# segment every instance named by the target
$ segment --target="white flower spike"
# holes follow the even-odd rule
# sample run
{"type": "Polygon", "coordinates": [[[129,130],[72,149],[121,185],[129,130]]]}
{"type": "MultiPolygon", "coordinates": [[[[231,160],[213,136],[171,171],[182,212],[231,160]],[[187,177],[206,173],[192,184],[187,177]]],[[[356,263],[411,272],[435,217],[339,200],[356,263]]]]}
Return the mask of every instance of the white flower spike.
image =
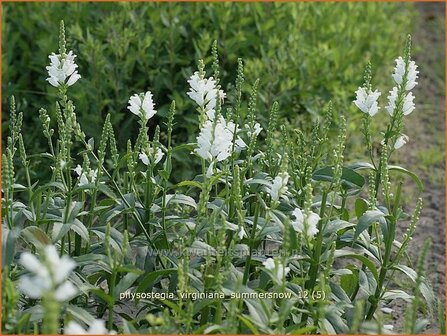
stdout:
{"type": "Polygon", "coordinates": [[[320,219],[319,215],[311,211],[306,219],[303,213],[298,207],[291,214],[296,218],[292,222],[292,226],[295,231],[303,234],[308,237],[314,237],[318,232],[317,226],[320,219]]]}
{"type": "Polygon", "coordinates": [[[29,297],[35,299],[41,298],[48,293],[54,293],[56,300],[62,302],[70,299],[77,294],[77,290],[71,282],[66,280],[76,266],[76,264],[69,256],[63,256],[60,258],[56,249],[52,244],[45,247],[42,257],[43,261],[39,261],[36,256],[28,252],[21,253],[20,264],[32,274],[30,275],[24,275],[20,277],[18,285],[19,290],[29,297]]]}
{"type": "MultiPolygon", "coordinates": [[[[415,97],[413,96],[412,92],[408,92],[405,96],[403,100],[402,110],[404,115],[408,115],[415,109],[415,105],[413,101],[415,97]]],[[[396,108],[396,104],[398,96],[398,88],[396,87],[392,87],[394,88],[390,91],[390,95],[388,97],[388,104],[386,107],[387,112],[392,116],[394,113],[396,108]]]]}
{"type": "Polygon", "coordinates": [[[145,93],[135,94],[131,96],[128,102],[128,109],[134,114],[138,116],[146,121],[153,117],[157,112],[154,108],[155,106],[153,101],[153,97],[152,92],[148,91],[145,93]]]}
{"type": "Polygon", "coordinates": [[[405,90],[407,91],[411,90],[418,84],[417,80],[419,71],[416,70],[418,66],[416,65],[414,61],[409,61],[408,66],[405,62],[405,60],[400,56],[395,60],[396,64],[393,75],[392,76],[397,85],[405,84],[405,90]],[[408,70],[405,83],[403,83],[405,73],[407,65],[408,70]]]}
{"type": "Polygon", "coordinates": [[[362,88],[360,86],[356,92],[356,100],[353,101],[354,103],[362,112],[367,113],[372,117],[378,112],[380,108],[377,101],[381,94],[378,90],[373,91],[362,88]]]}
{"type": "MultiPolygon", "coordinates": [[[[197,138],[197,147],[194,151],[203,159],[212,161],[215,160],[219,162],[224,160],[231,156],[233,147],[233,134],[236,129],[236,135],[239,131],[239,128],[232,122],[227,122],[221,115],[216,122],[208,120],[203,125],[197,138]]],[[[236,150],[241,150],[245,148],[246,144],[238,136],[235,144],[236,150]]]]}
{"type": "Polygon", "coordinates": [[[49,55],[50,61],[50,65],[46,67],[49,77],[46,79],[52,86],[57,87],[64,85],[70,86],[77,82],[81,77],[76,70],[78,66],[73,60],[77,57],[71,50],[68,54],[64,55],[57,54],[53,53],[49,55]]]}
{"type": "Polygon", "coordinates": [[[203,109],[209,121],[210,120],[214,120],[215,114],[215,110],[217,103],[217,99],[220,99],[223,103],[223,101],[226,96],[225,91],[216,89],[216,82],[212,77],[208,78],[200,78],[199,72],[195,72],[190,78],[188,82],[190,86],[190,90],[187,94],[195,103],[203,109]]]}

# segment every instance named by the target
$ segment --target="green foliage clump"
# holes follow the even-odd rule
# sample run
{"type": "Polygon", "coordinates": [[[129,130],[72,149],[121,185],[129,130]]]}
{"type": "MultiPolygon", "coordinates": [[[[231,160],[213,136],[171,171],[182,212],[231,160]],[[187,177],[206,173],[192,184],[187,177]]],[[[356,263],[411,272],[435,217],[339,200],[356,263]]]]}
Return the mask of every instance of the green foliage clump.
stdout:
{"type": "MultiPolygon", "coordinates": [[[[58,39],[53,24],[62,18],[66,21],[69,47],[78,55],[79,70],[83,77],[82,86],[72,89],[72,96],[78,102],[77,115],[86,135],[98,137],[106,115],[111,112],[111,123],[120,125],[116,132],[120,151],[125,149],[125,140],[137,133],[126,113],[126,106],[129,95],[150,88],[157,100],[158,118],[165,122],[171,101],[175,100],[179,111],[173,131],[175,142],[191,141],[197,125],[195,112],[187,98],[184,89],[185,80],[195,67],[194,59],[204,59],[206,65],[212,59],[207,55],[213,40],[218,40],[221,57],[221,75],[234,80],[237,57],[244,58],[248,84],[260,78],[259,103],[269,107],[276,100],[280,102],[279,114],[294,123],[298,117],[320,116],[325,101],[332,99],[335,107],[346,110],[353,98],[352,93],[359,84],[357,72],[370,58],[380,77],[384,61],[392,58],[400,46],[395,44],[396,37],[410,32],[410,24],[413,13],[412,4],[372,3],[280,3],[225,3],[215,4],[193,3],[155,3],[151,4],[121,3],[104,4],[98,3],[16,3],[3,5],[3,58],[2,89],[5,96],[19,96],[18,106],[25,112],[25,128],[28,145],[44,147],[38,132],[38,109],[42,106],[50,106],[55,92],[49,87],[43,91],[46,74],[44,70],[49,60],[43,55],[49,55],[58,39]]],[[[262,126],[267,124],[267,114],[260,116],[262,126]]],[[[249,93],[250,87],[244,84],[243,91],[249,93]]],[[[243,104],[243,114],[248,107],[243,104]]],[[[54,111],[48,111],[53,118],[54,111]]]]}

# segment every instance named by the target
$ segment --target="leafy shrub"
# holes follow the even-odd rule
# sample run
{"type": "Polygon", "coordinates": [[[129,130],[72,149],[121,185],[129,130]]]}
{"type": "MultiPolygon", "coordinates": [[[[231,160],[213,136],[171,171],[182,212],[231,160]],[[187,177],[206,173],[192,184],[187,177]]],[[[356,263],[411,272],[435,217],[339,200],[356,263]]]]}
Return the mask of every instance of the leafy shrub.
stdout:
{"type": "MultiPolygon", "coordinates": [[[[238,56],[245,60],[247,82],[252,83],[260,77],[259,98],[264,109],[275,101],[281,102],[279,113],[294,124],[297,116],[319,117],[325,102],[331,98],[335,107],[346,110],[351,105],[352,93],[359,84],[357,71],[369,58],[382,75],[381,66],[397,52],[396,37],[410,32],[410,22],[413,14],[411,4],[341,3],[316,4],[312,3],[258,3],[184,4],[89,3],[4,4],[3,92],[6,96],[17,95],[19,110],[26,111],[24,124],[28,146],[43,146],[39,136],[37,109],[50,103],[54,97],[53,91],[40,89],[45,75],[43,69],[48,59],[41,57],[51,52],[56,41],[53,23],[55,19],[70,18],[68,26],[69,43],[79,56],[79,66],[84,76],[83,89],[74,87],[71,94],[77,101],[77,114],[85,133],[98,139],[105,116],[110,112],[113,125],[121,125],[116,131],[119,150],[125,149],[125,141],[138,131],[125,112],[127,100],[135,88],[151,87],[158,104],[157,120],[165,123],[171,100],[175,100],[178,108],[173,141],[180,143],[193,140],[197,124],[194,109],[184,93],[184,82],[195,67],[195,59],[211,60],[207,56],[213,40],[218,39],[222,58],[221,73],[233,83],[238,56]]],[[[261,125],[266,125],[267,114],[259,115],[261,125]]],[[[250,93],[249,85],[242,88],[244,93],[250,93]]],[[[54,107],[48,110],[54,120],[54,107]]],[[[241,112],[246,113],[246,103],[241,112]]]]}
{"type": "Polygon", "coordinates": [[[220,69],[216,44],[212,49],[211,74],[202,60],[198,64],[198,72],[189,73],[189,96],[198,116],[195,143],[173,145],[173,127],[178,111],[175,101],[170,102],[166,125],[156,125],[157,99],[149,92],[133,94],[127,103],[132,122],[139,125],[136,141],[128,140],[126,152],[119,153],[110,113],[106,116],[98,142],[88,140],[77,119],[72,91],[85,89],[82,84],[87,74],[78,80],[72,53],[68,55],[61,23],[59,55],[54,55],[48,68],[50,89],[56,96],[56,128],[51,127],[51,118],[45,109],[40,110],[40,118],[48,148],[43,154],[26,150],[21,130],[23,114],[17,113],[14,98],[11,102],[9,119],[11,130],[3,158],[3,280],[2,330],[9,333],[104,333],[114,330],[125,333],[342,333],[389,332],[391,328],[382,315],[394,300],[401,299],[411,303],[406,331],[412,333],[421,331],[428,321],[417,319],[417,311],[425,309],[431,314],[434,296],[423,274],[427,244],[415,269],[405,257],[422,208],[422,199],[417,200],[412,215],[404,213],[401,194],[404,175],[421,191],[423,186],[417,176],[402,167],[389,164],[390,156],[406,144],[407,136],[403,134],[406,115],[414,111],[412,89],[417,83],[417,67],[411,59],[411,42],[408,38],[403,58],[397,58],[387,107],[380,109],[380,92],[374,90],[370,67],[366,68],[363,85],[357,89],[355,104],[361,111],[362,129],[369,162],[345,164],[344,156],[347,134],[345,117],[331,106],[326,110],[321,124],[315,124],[309,137],[281,126],[277,103],[272,104],[267,127],[263,131],[256,118],[257,84],[253,85],[248,100],[242,91],[246,81],[242,61],[238,62],[235,82],[231,90],[222,90],[226,81],[220,69]],[[175,153],[182,151],[201,166],[192,179],[173,184],[175,153]],[[372,133],[369,126],[375,113],[389,115],[384,133],[372,133]],[[30,167],[37,164],[50,172],[51,179],[35,181],[30,178],[30,167]],[[335,114],[341,123],[336,142],[327,137],[335,114]],[[15,179],[14,157],[18,158],[26,173],[24,181],[15,179]],[[408,228],[402,238],[396,234],[396,227],[409,218],[408,228]],[[372,149],[372,139],[382,137],[380,153],[372,149]],[[407,276],[408,283],[397,282],[396,272],[407,276]],[[242,101],[248,106],[246,116],[242,112],[242,101]],[[160,138],[161,128],[166,133],[166,141],[160,138]],[[75,145],[83,147],[82,151],[74,151],[75,145]],[[265,151],[259,144],[265,138],[265,151]]]}

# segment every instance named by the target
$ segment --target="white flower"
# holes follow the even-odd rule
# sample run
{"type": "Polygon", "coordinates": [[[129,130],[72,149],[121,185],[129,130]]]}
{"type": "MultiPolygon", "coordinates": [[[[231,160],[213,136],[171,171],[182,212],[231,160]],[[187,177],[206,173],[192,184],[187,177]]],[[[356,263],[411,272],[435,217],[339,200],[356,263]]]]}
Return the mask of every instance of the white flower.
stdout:
{"type": "MultiPolygon", "coordinates": [[[[218,162],[225,160],[232,154],[233,144],[233,135],[236,130],[236,134],[241,130],[232,122],[227,122],[221,115],[216,122],[210,120],[206,120],[200,131],[197,141],[198,146],[194,151],[202,158],[210,161],[215,160],[218,162]]],[[[246,144],[237,136],[235,146],[237,151],[246,147],[246,144]]]]}
{"type": "Polygon", "coordinates": [[[415,108],[415,105],[413,101],[415,97],[413,96],[412,92],[410,92],[405,96],[403,106],[403,114],[406,115],[410,114],[415,108]]]}
{"type": "Polygon", "coordinates": [[[147,166],[152,160],[154,164],[158,164],[156,163],[160,162],[164,155],[164,154],[160,148],[157,148],[149,147],[147,151],[149,155],[149,157],[147,154],[143,152],[139,154],[139,159],[147,166]]]}
{"type": "Polygon", "coordinates": [[[274,277],[273,280],[279,284],[283,283],[285,276],[290,272],[290,268],[288,267],[284,267],[280,261],[279,260],[275,260],[271,258],[267,258],[263,263],[265,269],[271,271],[274,277]]]}
{"type": "Polygon", "coordinates": [[[383,327],[385,332],[392,333],[393,333],[394,327],[393,325],[389,324],[384,324],[383,327]]]}
{"type": "Polygon", "coordinates": [[[243,227],[242,226],[240,228],[239,227],[238,236],[240,240],[244,238],[245,237],[247,237],[247,235],[243,227]]]}
{"type": "Polygon", "coordinates": [[[286,193],[288,189],[287,185],[289,177],[289,174],[286,172],[280,172],[275,178],[271,184],[269,191],[272,201],[277,201],[286,193]]]}
{"type": "Polygon", "coordinates": [[[87,330],[77,323],[73,321],[70,321],[64,329],[64,334],[69,335],[75,335],[88,334],[97,335],[112,334],[116,334],[116,332],[114,331],[109,332],[105,326],[105,322],[103,320],[95,319],[90,325],[88,329],[87,330]]]}
{"type": "Polygon", "coordinates": [[[49,55],[50,61],[50,65],[46,67],[49,76],[46,80],[54,87],[58,87],[65,84],[69,86],[73,85],[81,77],[78,73],[76,69],[78,67],[74,62],[76,55],[71,51],[62,58],[62,55],[53,53],[49,55]]]}
{"type": "Polygon", "coordinates": [[[246,124],[245,127],[247,129],[247,133],[250,138],[253,134],[256,136],[258,136],[262,130],[262,128],[258,122],[256,122],[253,126],[253,128],[250,127],[250,125],[246,124]]]}
{"type": "Polygon", "coordinates": [[[254,126],[254,133],[257,137],[259,135],[262,130],[262,128],[258,122],[256,122],[254,126]]]}
{"type": "Polygon", "coordinates": [[[98,171],[90,169],[86,172],[84,172],[83,168],[78,164],[74,170],[78,176],[79,177],[79,181],[78,185],[81,186],[85,185],[89,183],[95,183],[97,176],[98,171]]]}
{"type": "Polygon", "coordinates": [[[388,104],[386,107],[387,112],[392,116],[396,107],[396,103],[398,94],[398,90],[397,87],[393,87],[393,88],[390,92],[389,90],[390,95],[388,97],[388,104]]]}
{"type": "Polygon", "coordinates": [[[78,292],[73,284],[67,279],[71,272],[76,267],[76,263],[69,257],[64,255],[60,258],[56,249],[53,245],[47,245],[42,256],[43,262],[39,261],[35,255],[27,252],[22,253],[20,259],[20,264],[32,274],[20,276],[18,287],[24,294],[31,298],[36,299],[41,297],[48,293],[53,293],[56,299],[61,302],[71,299],[78,292]]]}
{"type": "MultiPolygon", "coordinates": [[[[419,71],[416,70],[418,66],[417,66],[413,60],[408,63],[408,70],[405,85],[405,90],[409,91],[415,87],[418,83],[416,81],[419,71]]],[[[406,66],[404,59],[400,57],[395,60],[396,64],[393,75],[392,76],[395,82],[399,85],[403,84],[404,74],[405,74],[406,66]]]]}
{"type": "MultiPolygon", "coordinates": [[[[415,105],[413,101],[415,97],[413,96],[412,92],[408,92],[405,96],[403,100],[403,107],[402,105],[403,114],[406,115],[410,114],[415,108],[415,105]]],[[[394,114],[394,110],[396,109],[396,105],[398,94],[398,88],[396,87],[392,87],[394,88],[390,91],[390,95],[388,97],[389,102],[386,108],[388,112],[391,116],[394,114]]]]}
{"type": "Polygon", "coordinates": [[[313,212],[310,212],[306,219],[303,213],[298,207],[291,214],[296,218],[292,222],[292,226],[296,232],[302,233],[308,237],[314,237],[318,232],[317,226],[320,219],[319,215],[313,212]]]}
{"type": "Polygon", "coordinates": [[[215,161],[211,162],[206,172],[205,176],[208,178],[210,178],[213,174],[214,162],[215,161]]]}
{"type": "Polygon", "coordinates": [[[190,91],[186,94],[198,105],[203,109],[209,120],[214,120],[215,114],[215,110],[218,98],[223,103],[224,99],[226,96],[225,91],[216,89],[216,82],[212,77],[208,78],[201,78],[198,72],[196,72],[189,78],[188,82],[190,86],[190,91]]]}
{"type": "Polygon", "coordinates": [[[128,108],[132,113],[141,117],[145,119],[146,121],[153,117],[157,112],[154,108],[153,96],[151,92],[147,91],[146,93],[135,94],[131,96],[128,102],[129,103],[128,108]]]}
{"type": "Polygon", "coordinates": [[[394,145],[395,150],[396,149],[399,149],[405,145],[409,140],[409,137],[407,135],[403,134],[402,135],[398,137],[394,145]]]}
{"type": "Polygon", "coordinates": [[[380,108],[377,101],[381,93],[377,90],[373,91],[369,90],[368,91],[364,88],[359,87],[356,92],[356,99],[354,103],[362,112],[367,113],[371,116],[373,116],[377,113],[380,108]]]}

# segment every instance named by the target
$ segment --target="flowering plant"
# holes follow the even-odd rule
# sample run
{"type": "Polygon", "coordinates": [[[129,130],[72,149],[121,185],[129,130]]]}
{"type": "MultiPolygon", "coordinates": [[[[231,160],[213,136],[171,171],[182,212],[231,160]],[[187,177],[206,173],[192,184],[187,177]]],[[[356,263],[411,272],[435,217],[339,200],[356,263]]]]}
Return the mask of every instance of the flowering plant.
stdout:
{"type": "MultiPolygon", "coordinates": [[[[49,152],[28,156],[20,131],[23,114],[18,112],[12,98],[10,119],[13,126],[3,158],[3,272],[5,279],[3,327],[9,333],[183,333],[378,333],[391,331],[383,312],[390,312],[393,300],[402,299],[410,303],[409,316],[415,317],[419,309],[433,310],[434,296],[424,274],[425,247],[415,270],[405,258],[423,204],[419,198],[411,216],[404,213],[402,206],[402,182],[394,183],[390,171],[409,176],[421,190],[423,186],[417,176],[404,168],[389,164],[391,154],[409,140],[403,133],[405,116],[414,110],[412,90],[416,83],[418,73],[410,54],[412,42],[409,38],[403,58],[398,58],[393,78],[396,85],[391,91],[386,109],[390,117],[379,154],[372,150],[371,118],[380,113],[379,90],[372,91],[371,66],[366,67],[363,86],[357,90],[355,104],[363,114],[363,134],[371,162],[345,163],[346,120],[343,116],[337,138],[333,142],[329,133],[335,111],[329,107],[321,124],[316,124],[309,136],[278,126],[279,103],[273,103],[263,139],[263,129],[257,119],[257,81],[253,84],[247,105],[247,113],[242,113],[244,74],[243,62],[239,59],[233,92],[223,92],[216,42],[212,49],[212,76],[207,76],[203,60],[189,80],[189,91],[184,93],[196,103],[199,123],[195,142],[173,146],[172,135],[176,106],[172,101],[165,127],[151,125],[157,99],[149,90],[129,98],[129,116],[140,123],[136,142],[127,141],[127,152],[119,153],[110,114],[106,118],[98,144],[86,137],[76,117],[75,104],[69,97],[69,86],[83,82],[75,70],[74,53],[66,54],[64,28],[61,22],[59,56],[51,56],[52,65],[47,69],[58,94],[54,109],[56,129],[52,128],[52,118],[44,108],[39,111],[49,152]],[[185,151],[202,166],[193,179],[173,184],[173,161],[179,151],[185,151]],[[51,181],[32,182],[29,170],[34,159],[45,160],[51,169],[51,181]],[[26,172],[25,186],[15,176],[14,161],[17,153],[26,172]],[[412,281],[409,291],[396,281],[395,272],[401,273],[412,281]],[[403,237],[398,237],[396,227],[410,217],[410,222],[403,237]],[[16,245],[40,252],[41,260],[22,249],[15,249],[16,245]],[[147,299],[147,292],[167,297],[154,300],[147,299]],[[82,152],[74,152],[74,144],[82,146],[82,152]]],[[[407,332],[419,332],[428,321],[408,318],[407,332]]]]}

